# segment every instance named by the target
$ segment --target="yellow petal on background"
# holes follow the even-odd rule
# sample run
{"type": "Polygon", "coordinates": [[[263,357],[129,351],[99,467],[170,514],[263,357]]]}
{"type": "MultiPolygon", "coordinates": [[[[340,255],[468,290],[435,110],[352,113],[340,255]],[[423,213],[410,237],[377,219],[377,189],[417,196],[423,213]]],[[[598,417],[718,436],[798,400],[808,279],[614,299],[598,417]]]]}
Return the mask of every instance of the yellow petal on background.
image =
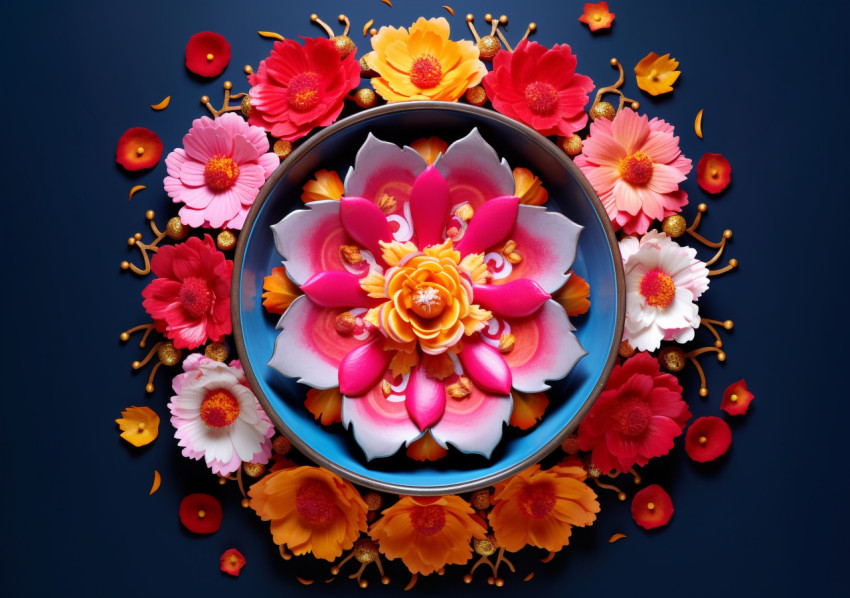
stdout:
{"type": "Polygon", "coordinates": [[[530,205],[543,205],[548,199],[548,192],[542,185],[540,179],[529,170],[525,168],[514,168],[513,173],[515,184],[514,196],[519,198],[521,204],[530,205]]]}
{"type": "Polygon", "coordinates": [[[374,23],[374,19],[371,19],[365,23],[363,29],[363,36],[366,37],[368,33],[368,31],[374,23]]]}
{"type": "Polygon", "coordinates": [[[608,541],[609,543],[613,543],[619,540],[624,539],[627,537],[625,534],[620,533],[616,533],[611,536],[608,541]]]}
{"type": "Polygon", "coordinates": [[[392,2],[389,0],[380,0],[383,2],[391,7],[392,7],[392,2]]]}
{"type": "Polygon", "coordinates": [[[152,486],[149,495],[153,494],[160,488],[161,482],[161,477],[157,469],[154,472],[154,478],[152,486]]]}
{"type": "Polygon", "coordinates": [[[169,104],[170,102],[170,96],[165,97],[160,103],[152,105],[151,106],[152,109],[158,111],[164,110],[169,104]]]}
{"type": "Polygon", "coordinates": [[[154,441],[158,434],[158,428],[160,420],[157,414],[147,406],[141,407],[137,407],[131,406],[122,412],[122,418],[115,420],[122,432],[121,437],[136,447],[144,446],[154,441]]]}
{"type": "Polygon", "coordinates": [[[132,198],[137,192],[142,190],[146,188],[146,186],[144,185],[135,185],[130,191],[128,200],[129,202],[132,198]]]}
{"type": "Polygon", "coordinates": [[[275,39],[281,41],[287,41],[284,37],[274,32],[264,31],[258,31],[258,34],[262,37],[271,39],[275,39]]]}
{"type": "Polygon", "coordinates": [[[342,196],[344,192],[344,186],[342,181],[336,171],[330,171],[322,169],[315,173],[315,178],[307,182],[303,187],[303,192],[301,198],[305,204],[314,201],[334,199],[339,200],[342,196]]]}
{"type": "Polygon", "coordinates": [[[587,282],[572,271],[570,271],[570,276],[563,287],[553,294],[552,298],[557,302],[563,306],[569,316],[575,316],[583,314],[589,310],[591,303],[589,299],[590,293],[590,287],[587,282]]]}
{"type": "Polygon", "coordinates": [[[695,132],[697,136],[701,139],[703,138],[702,127],[702,121],[704,109],[701,109],[698,113],[695,119],[695,132]]]}
{"type": "Polygon", "coordinates": [[[454,16],[454,11],[451,7],[447,5],[443,5],[442,8],[443,8],[447,11],[448,11],[451,16],[454,16]]]}
{"type": "Polygon", "coordinates": [[[651,51],[647,56],[642,59],[634,68],[638,87],[651,95],[655,96],[673,91],[672,86],[682,72],[676,70],[680,62],[670,58],[670,53],[660,56],[651,51]]]}

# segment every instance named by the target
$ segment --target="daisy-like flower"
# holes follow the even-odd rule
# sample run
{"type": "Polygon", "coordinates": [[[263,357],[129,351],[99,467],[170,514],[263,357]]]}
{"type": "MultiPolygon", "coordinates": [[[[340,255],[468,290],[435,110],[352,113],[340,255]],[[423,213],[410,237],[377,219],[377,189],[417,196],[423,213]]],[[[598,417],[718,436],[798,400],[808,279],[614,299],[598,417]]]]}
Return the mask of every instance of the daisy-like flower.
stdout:
{"type": "Polygon", "coordinates": [[[662,340],[674,340],[681,343],[691,340],[700,323],[700,318],[696,301],[709,286],[708,270],[704,263],[696,259],[696,251],[688,247],[682,247],[664,233],[650,231],[639,240],[629,237],[620,242],[626,279],[626,313],[624,337],[636,350],[653,351],[659,348],[662,340]]]}
{"type": "Polygon", "coordinates": [[[326,38],[307,38],[303,46],[292,40],[275,42],[270,56],[261,62],[257,72],[249,76],[251,104],[249,123],[263,128],[277,138],[293,141],[305,136],[316,127],[324,127],[334,122],[342,111],[345,95],[360,84],[360,67],[352,52],[342,59],[333,42],[326,38]]]}
{"type": "Polygon", "coordinates": [[[486,537],[486,528],[467,501],[457,496],[425,497],[404,496],[395,504],[383,512],[381,517],[370,529],[370,537],[379,543],[380,551],[390,559],[400,558],[411,573],[430,574],[448,564],[466,564],[472,555],[471,541],[473,537],[482,540],[486,537]]]}
{"type": "Polygon", "coordinates": [[[590,124],[590,137],[584,140],[582,154],[576,157],[575,162],[586,176],[597,192],[615,228],[621,228],[628,234],[644,234],[653,222],[680,211],[687,202],[687,193],[678,188],[692,168],[691,160],[681,154],[678,137],[674,136],[674,128],[663,120],[641,116],[628,108],[618,112],[613,121],[601,117],[590,124]]]}
{"type": "Polygon", "coordinates": [[[636,65],[634,70],[639,88],[653,96],[673,91],[673,85],[680,75],[680,71],[676,70],[679,64],[675,59],[671,59],[669,53],[659,57],[655,52],[651,52],[636,65]]]}
{"type": "Polygon", "coordinates": [[[449,40],[450,28],[448,21],[441,17],[429,19],[420,18],[408,29],[383,26],[371,40],[373,51],[365,56],[366,62],[379,76],[370,80],[376,92],[389,102],[416,100],[430,100],[457,101],[469,88],[479,84],[487,71],[486,67],[479,59],[479,51],[476,44],[467,40],[456,42],[449,40]]]}
{"type": "Polygon", "coordinates": [[[271,455],[271,438],[274,433],[274,428],[250,389],[239,362],[234,361],[229,365],[209,359],[201,354],[193,354],[183,361],[184,372],[173,379],[174,394],[168,406],[172,414],[171,422],[176,430],[175,436],[183,450],[183,456],[197,460],[202,458],[215,474],[226,476],[237,470],[243,462],[266,463],[271,455]]]}
{"type": "Polygon", "coordinates": [[[549,50],[537,43],[524,40],[516,48],[514,52],[501,51],[494,58],[492,71],[483,79],[482,83],[495,109],[503,114],[526,124],[545,136],[558,135],[568,137],[585,126],[587,118],[584,108],[588,100],[588,94],[595,86],[589,77],[574,73],[577,61],[568,44],[556,45],[549,50]]]}
{"type": "Polygon", "coordinates": [[[643,466],[652,458],[667,454],[673,447],[675,437],[679,436],[691,414],[681,396],[682,389],[674,375],[661,372],[659,361],[648,353],[639,353],[621,364],[615,366],[603,392],[579,426],[578,439],[580,450],[592,451],[591,462],[606,474],[613,470],[620,472],[628,471],[633,465],[643,466]]]}
{"type": "Polygon", "coordinates": [[[332,561],[351,548],[362,532],[368,529],[366,517],[368,507],[352,484],[329,471],[318,467],[301,466],[273,472],[251,486],[248,492],[251,499],[250,506],[265,521],[270,521],[274,543],[287,546],[296,555],[311,553],[317,558],[332,561]]]}
{"type": "Polygon", "coordinates": [[[511,478],[496,485],[492,500],[494,506],[488,518],[493,529],[498,544],[513,552],[518,551],[528,544],[551,551],[558,551],[568,544],[573,526],[591,526],[600,510],[596,495],[585,483],[586,471],[581,466],[561,465],[543,471],[538,464],[511,478]]]}
{"type": "Polygon", "coordinates": [[[249,210],[261,187],[279,164],[279,158],[269,150],[269,143],[263,129],[249,125],[236,113],[227,113],[214,120],[206,117],[195,120],[189,132],[183,138],[183,148],[176,148],[166,159],[168,176],[164,180],[165,190],[175,203],[185,204],[178,213],[183,224],[194,227],[241,229],[249,210]]]}
{"type": "Polygon", "coordinates": [[[204,241],[192,236],[183,243],[162,247],[151,260],[151,269],[156,278],[149,283],[142,293],[144,299],[143,306],[153,319],[157,330],[173,341],[175,347],[193,349],[205,343],[207,339],[218,342],[231,332],[230,303],[230,287],[233,264],[216,248],[212,237],[205,235],[204,241]]]}

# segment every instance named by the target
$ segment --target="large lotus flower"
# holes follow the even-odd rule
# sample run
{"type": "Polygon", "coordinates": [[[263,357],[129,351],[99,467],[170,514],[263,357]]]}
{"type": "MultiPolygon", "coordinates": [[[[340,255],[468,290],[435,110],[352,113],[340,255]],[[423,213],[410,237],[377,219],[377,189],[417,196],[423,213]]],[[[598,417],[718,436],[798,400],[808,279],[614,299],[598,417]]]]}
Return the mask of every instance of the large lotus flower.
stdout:
{"type": "Polygon", "coordinates": [[[585,353],[572,332],[565,310],[549,296],[563,285],[575,254],[580,226],[540,206],[519,205],[511,169],[475,131],[450,146],[431,167],[412,147],[400,148],[369,135],[345,181],[346,195],[339,201],[315,201],[273,226],[277,249],[284,258],[287,276],[306,294],[294,300],[277,325],[282,329],[269,365],[319,390],[339,387],[342,394],[342,423],[350,428],[369,459],[388,456],[430,431],[438,445],[488,455],[499,441],[512,409],[511,388],[531,394],[549,389],[545,381],[563,378],[585,353]]]}
{"type": "Polygon", "coordinates": [[[590,136],[583,142],[582,154],[574,160],[597,192],[615,228],[622,228],[628,234],[644,234],[654,220],[660,220],[679,211],[687,202],[687,193],[678,187],[692,168],[691,160],[682,155],[679,146],[679,138],[674,136],[674,128],[663,120],[641,116],[629,109],[623,109],[611,120],[600,118],[590,124],[590,136]]]}

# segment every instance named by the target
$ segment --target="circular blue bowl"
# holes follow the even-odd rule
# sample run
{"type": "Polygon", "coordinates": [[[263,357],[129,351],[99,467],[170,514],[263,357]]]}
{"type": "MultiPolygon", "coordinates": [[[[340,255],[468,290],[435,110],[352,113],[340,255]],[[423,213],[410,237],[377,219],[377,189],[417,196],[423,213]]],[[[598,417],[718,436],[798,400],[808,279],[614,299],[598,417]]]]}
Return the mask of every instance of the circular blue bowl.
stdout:
{"type": "Polygon", "coordinates": [[[382,106],[345,118],[314,135],[289,156],[266,182],[254,203],[237,242],[231,298],[233,326],[238,353],[251,386],[273,423],[302,454],[324,467],[357,484],[392,493],[422,495],[458,494],[491,485],[532,465],[556,448],[576,427],[604,387],[617,356],[624,320],[624,275],[614,231],[593,188],[572,161],[550,141],[522,124],[489,110],[461,104],[437,102],[412,102],[382,106]],[[450,451],[449,456],[434,463],[420,464],[402,455],[368,462],[349,432],[340,425],[321,426],[304,406],[307,388],[267,366],[279,332],[275,327],[279,316],[267,313],[262,305],[263,278],[283,262],[275,247],[271,228],[292,210],[304,207],[300,198],[303,186],[320,169],[335,170],[344,176],[369,133],[402,146],[422,137],[437,136],[450,143],[468,134],[476,126],[485,140],[513,167],[531,168],[549,192],[547,209],[561,212],[583,227],[573,270],[590,284],[592,306],[587,314],[572,319],[579,340],[588,353],[563,380],[553,382],[549,395],[550,404],[542,421],[527,433],[506,426],[502,441],[490,458],[450,451]]]}

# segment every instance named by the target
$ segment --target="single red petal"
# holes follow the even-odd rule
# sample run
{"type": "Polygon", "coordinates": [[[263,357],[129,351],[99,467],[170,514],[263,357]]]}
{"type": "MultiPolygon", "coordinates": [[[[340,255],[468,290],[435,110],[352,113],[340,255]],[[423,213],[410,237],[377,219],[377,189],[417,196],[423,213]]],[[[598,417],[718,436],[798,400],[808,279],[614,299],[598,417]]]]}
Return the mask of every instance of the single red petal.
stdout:
{"type": "Polygon", "coordinates": [[[193,73],[203,77],[214,77],[220,75],[229,64],[231,57],[231,46],[222,35],[209,31],[205,31],[194,34],[187,43],[185,55],[185,64],[187,69],[193,73]]]}
{"type": "Polygon", "coordinates": [[[221,571],[235,577],[239,576],[247,561],[243,555],[235,548],[231,548],[224,552],[220,558],[220,565],[221,571]]]}
{"type": "Polygon", "coordinates": [[[161,140],[154,132],[142,127],[134,127],[127,130],[119,139],[116,150],[116,161],[128,171],[134,171],[151,168],[157,164],[161,158],[163,151],[163,144],[161,140]]]}
{"type": "Polygon", "coordinates": [[[731,431],[728,425],[723,419],[713,416],[707,416],[698,419],[692,423],[686,434],[685,447],[687,453],[694,461],[701,462],[711,461],[726,453],[730,446],[732,441],[731,431]]]}
{"type": "Polygon", "coordinates": [[[697,181],[700,187],[709,193],[715,194],[720,192],[728,186],[731,180],[731,166],[727,159],[721,154],[705,153],[700,160],[697,167],[697,181]]]}
{"type": "Polygon", "coordinates": [[[633,518],[638,525],[645,529],[652,529],[666,525],[672,516],[674,511],[672,500],[667,492],[660,485],[652,484],[637,492],[632,503],[631,510],[633,518]]]}
{"type": "Polygon", "coordinates": [[[212,534],[220,529],[223,515],[221,503],[213,496],[202,493],[195,493],[186,496],[181,502],[179,509],[180,522],[191,532],[199,534],[212,534]]]}
{"type": "Polygon", "coordinates": [[[748,391],[746,383],[744,379],[730,385],[725,391],[721,405],[721,409],[732,415],[742,415],[746,413],[750,404],[754,397],[752,393],[748,391]]]}

